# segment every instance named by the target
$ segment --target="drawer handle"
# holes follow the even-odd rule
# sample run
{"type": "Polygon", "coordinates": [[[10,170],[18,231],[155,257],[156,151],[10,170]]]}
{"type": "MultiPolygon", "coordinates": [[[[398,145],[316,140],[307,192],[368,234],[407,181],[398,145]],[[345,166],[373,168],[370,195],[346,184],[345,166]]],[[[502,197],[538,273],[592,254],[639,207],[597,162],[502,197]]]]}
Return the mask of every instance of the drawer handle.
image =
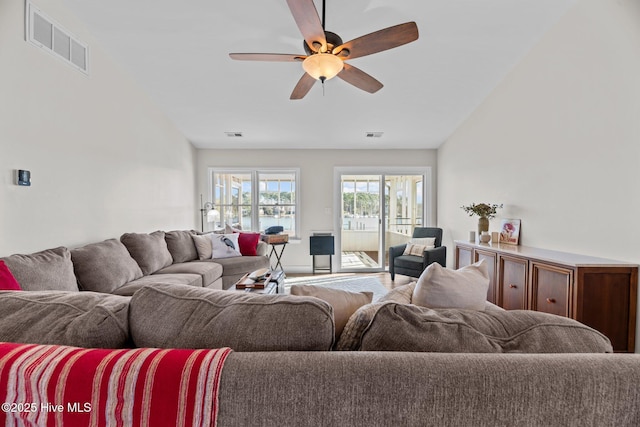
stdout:
{"type": "Polygon", "coordinates": [[[517,288],[517,285],[513,284],[510,284],[509,287],[510,288],[514,289],[517,288]]]}
{"type": "Polygon", "coordinates": [[[552,304],[556,302],[557,301],[553,298],[547,298],[546,301],[547,303],[552,304]]]}

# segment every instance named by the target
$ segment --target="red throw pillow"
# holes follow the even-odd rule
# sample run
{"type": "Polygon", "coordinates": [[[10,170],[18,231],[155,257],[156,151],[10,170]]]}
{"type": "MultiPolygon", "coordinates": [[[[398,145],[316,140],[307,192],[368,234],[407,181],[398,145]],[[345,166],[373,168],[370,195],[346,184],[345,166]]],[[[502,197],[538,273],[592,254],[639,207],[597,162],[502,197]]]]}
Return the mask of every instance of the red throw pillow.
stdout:
{"type": "Polygon", "coordinates": [[[243,256],[257,256],[257,246],[260,239],[260,233],[246,233],[240,232],[238,242],[239,243],[240,251],[243,256]]]}
{"type": "Polygon", "coordinates": [[[0,290],[15,290],[20,291],[23,290],[9,269],[4,262],[5,261],[0,260],[0,290]]]}

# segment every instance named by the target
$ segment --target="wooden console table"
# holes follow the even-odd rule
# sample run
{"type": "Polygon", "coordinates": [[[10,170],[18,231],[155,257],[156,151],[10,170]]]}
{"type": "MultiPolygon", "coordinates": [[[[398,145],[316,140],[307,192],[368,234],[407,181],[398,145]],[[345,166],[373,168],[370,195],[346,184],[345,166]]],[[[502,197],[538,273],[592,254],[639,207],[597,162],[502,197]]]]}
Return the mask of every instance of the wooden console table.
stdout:
{"type": "Polygon", "coordinates": [[[634,352],[635,345],[638,268],[637,264],[522,246],[489,243],[485,244],[455,240],[455,269],[459,268],[484,259],[489,268],[490,282],[487,299],[505,309],[527,309],[555,314],[574,319],[601,332],[611,340],[614,350],[618,352],[634,352]]]}

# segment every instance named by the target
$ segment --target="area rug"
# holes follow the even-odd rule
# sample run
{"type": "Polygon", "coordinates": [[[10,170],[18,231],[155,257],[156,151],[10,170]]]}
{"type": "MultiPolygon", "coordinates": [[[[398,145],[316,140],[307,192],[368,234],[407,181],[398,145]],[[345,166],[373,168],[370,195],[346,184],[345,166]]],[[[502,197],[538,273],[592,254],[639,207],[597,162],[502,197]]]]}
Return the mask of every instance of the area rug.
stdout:
{"type": "Polygon", "coordinates": [[[362,267],[371,268],[378,267],[378,263],[374,260],[366,253],[361,251],[355,252],[342,252],[341,263],[342,267],[346,269],[351,268],[364,268],[362,267]]]}
{"type": "Polygon", "coordinates": [[[328,288],[340,289],[352,292],[357,292],[368,291],[373,293],[373,297],[372,301],[375,302],[387,293],[388,289],[383,285],[377,277],[369,276],[362,276],[348,275],[346,276],[332,276],[320,277],[314,276],[308,277],[287,278],[284,285],[285,293],[289,293],[291,285],[307,285],[320,286],[328,288]]]}

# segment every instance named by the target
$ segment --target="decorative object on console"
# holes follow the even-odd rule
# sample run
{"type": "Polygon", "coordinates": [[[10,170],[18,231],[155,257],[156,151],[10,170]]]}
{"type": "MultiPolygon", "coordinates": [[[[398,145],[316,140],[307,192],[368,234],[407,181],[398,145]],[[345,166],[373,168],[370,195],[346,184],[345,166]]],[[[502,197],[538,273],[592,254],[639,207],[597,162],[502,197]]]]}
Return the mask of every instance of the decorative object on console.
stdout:
{"type": "Polygon", "coordinates": [[[413,304],[429,308],[455,308],[477,310],[482,311],[485,307],[487,293],[489,285],[489,277],[488,268],[485,262],[481,261],[457,270],[446,269],[437,263],[430,264],[419,278],[414,291],[412,299],[413,304]]]}
{"type": "Polygon", "coordinates": [[[481,203],[477,204],[473,202],[471,205],[467,206],[460,207],[471,216],[476,215],[479,217],[478,224],[478,232],[479,236],[483,231],[489,231],[489,220],[494,218],[497,213],[497,209],[502,208],[504,204],[495,204],[481,203]]]}
{"type": "Polygon", "coordinates": [[[482,232],[479,239],[481,243],[489,243],[491,239],[491,235],[489,235],[488,231],[482,231],[482,232]]]}
{"type": "Polygon", "coordinates": [[[498,232],[492,232],[491,235],[491,242],[494,243],[499,243],[499,239],[500,233],[498,232]]]}
{"type": "Polygon", "coordinates": [[[499,242],[502,243],[517,245],[519,244],[520,222],[522,222],[518,219],[503,219],[502,222],[500,234],[500,238],[499,242]]]}
{"type": "Polygon", "coordinates": [[[470,231],[469,236],[469,241],[471,242],[475,242],[476,240],[476,232],[474,231],[470,231]]]}

